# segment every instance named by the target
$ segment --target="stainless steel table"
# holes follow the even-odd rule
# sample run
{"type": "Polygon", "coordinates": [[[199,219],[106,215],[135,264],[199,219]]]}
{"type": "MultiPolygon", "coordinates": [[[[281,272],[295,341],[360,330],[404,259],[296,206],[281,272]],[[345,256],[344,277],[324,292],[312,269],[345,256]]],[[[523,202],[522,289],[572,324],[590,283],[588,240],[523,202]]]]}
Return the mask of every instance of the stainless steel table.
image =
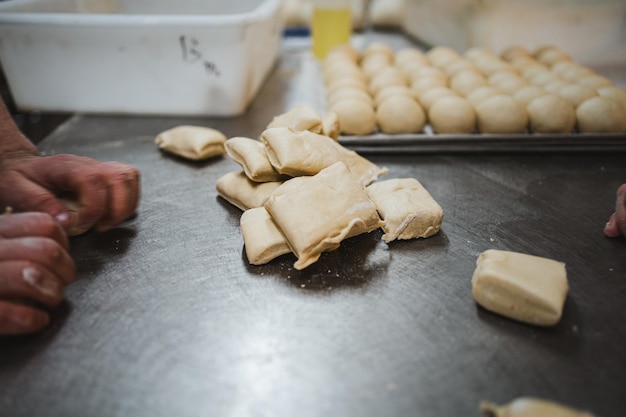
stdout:
{"type": "Polygon", "coordinates": [[[227,158],[192,164],[158,152],[153,140],[158,131],[187,122],[221,129],[227,136],[257,136],[270,119],[299,101],[297,82],[300,67],[295,55],[285,54],[247,113],[237,118],[197,118],[73,116],[39,145],[45,153],[73,153],[134,164],[142,171],[143,199],[137,216],[105,234],[91,233],[72,239],[72,254],[78,264],[78,280],[68,288],[66,301],[54,312],[54,321],[44,333],[23,337],[0,338],[0,416],[130,416],[134,417],[207,416],[405,416],[438,417],[479,416],[478,401],[506,402],[520,396],[534,396],[565,403],[607,417],[626,415],[626,239],[606,239],[601,231],[613,208],[617,186],[626,181],[626,154],[597,152],[412,154],[367,155],[371,160],[390,169],[388,177],[414,177],[420,180],[446,211],[442,231],[433,238],[384,244],[380,230],[350,239],[302,272],[292,268],[295,258],[289,254],[261,267],[248,265],[238,225],[240,212],[215,194],[216,179],[239,166],[227,158]],[[554,328],[540,328],[518,323],[483,310],[472,300],[470,280],[478,254],[491,247],[550,257],[566,263],[570,287],[562,321],[554,328]]]}

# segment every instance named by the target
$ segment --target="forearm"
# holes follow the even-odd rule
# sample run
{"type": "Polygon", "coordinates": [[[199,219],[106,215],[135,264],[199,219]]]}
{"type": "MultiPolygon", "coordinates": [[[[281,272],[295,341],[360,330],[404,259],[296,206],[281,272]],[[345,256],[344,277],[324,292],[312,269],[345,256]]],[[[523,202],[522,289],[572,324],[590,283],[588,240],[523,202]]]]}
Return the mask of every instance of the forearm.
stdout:
{"type": "Polygon", "coordinates": [[[2,101],[0,99],[0,160],[1,160],[8,155],[15,154],[36,154],[38,153],[37,149],[32,142],[25,137],[20,131],[14,122],[8,110],[2,101]]]}

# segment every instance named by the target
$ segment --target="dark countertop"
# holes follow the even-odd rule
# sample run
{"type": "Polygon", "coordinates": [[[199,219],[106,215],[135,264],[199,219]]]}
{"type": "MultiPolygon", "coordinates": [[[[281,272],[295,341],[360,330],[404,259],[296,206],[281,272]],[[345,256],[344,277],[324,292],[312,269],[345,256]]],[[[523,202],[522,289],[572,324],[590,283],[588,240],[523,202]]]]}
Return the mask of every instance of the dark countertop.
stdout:
{"type": "Polygon", "coordinates": [[[153,140],[159,131],[184,123],[212,126],[231,136],[257,136],[270,119],[298,101],[298,61],[286,53],[245,116],[200,119],[75,115],[39,144],[44,153],[72,153],[133,164],[142,171],[143,199],[137,216],[108,233],[90,233],[72,239],[72,254],[78,265],[78,280],[67,289],[67,300],[54,313],[53,324],[40,335],[0,339],[0,416],[152,416],[405,416],[438,417],[479,416],[478,403],[482,400],[506,402],[520,396],[535,396],[568,404],[607,417],[626,415],[626,308],[626,239],[605,239],[601,229],[614,208],[616,188],[626,180],[626,153],[578,152],[525,153],[391,154],[366,156],[391,171],[385,178],[414,177],[420,180],[446,212],[442,231],[431,239],[383,243],[380,230],[350,239],[302,272],[293,269],[294,256],[286,255],[264,266],[248,265],[238,225],[240,211],[221,200],[214,189],[217,178],[239,166],[225,157],[202,163],[185,162],[158,152],[153,140]],[[480,309],[472,299],[470,281],[478,254],[489,248],[507,249],[551,258],[566,262],[570,288],[561,322],[553,328],[540,328],[518,323],[480,309]]]}

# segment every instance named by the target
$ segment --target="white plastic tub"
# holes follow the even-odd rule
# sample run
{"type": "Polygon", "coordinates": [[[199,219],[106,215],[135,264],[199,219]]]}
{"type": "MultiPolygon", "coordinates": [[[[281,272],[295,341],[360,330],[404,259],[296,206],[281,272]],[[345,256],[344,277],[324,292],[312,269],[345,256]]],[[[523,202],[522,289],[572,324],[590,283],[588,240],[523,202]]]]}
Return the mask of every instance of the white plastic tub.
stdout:
{"type": "Polygon", "coordinates": [[[16,105],[22,110],[71,111],[94,113],[206,115],[227,116],[243,113],[277,60],[282,32],[281,0],[10,0],[0,2],[0,60],[16,105]]]}
{"type": "Polygon", "coordinates": [[[430,45],[445,45],[463,51],[475,46],[488,47],[497,52],[511,45],[521,45],[532,49],[545,44],[555,44],[570,54],[579,62],[592,65],[626,63],[626,1],[621,0],[417,0],[406,0],[403,26],[405,31],[430,45]]]}

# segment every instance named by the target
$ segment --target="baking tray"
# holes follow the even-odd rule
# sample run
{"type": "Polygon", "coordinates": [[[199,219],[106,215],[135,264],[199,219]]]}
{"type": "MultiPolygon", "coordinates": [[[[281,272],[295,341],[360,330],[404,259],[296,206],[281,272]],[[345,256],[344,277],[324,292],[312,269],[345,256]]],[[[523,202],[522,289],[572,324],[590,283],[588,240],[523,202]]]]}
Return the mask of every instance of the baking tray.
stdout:
{"type": "Polygon", "coordinates": [[[453,153],[490,152],[598,152],[615,151],[626,151],[626,134],[616,133],[525,134],[435,134],[429,126],[425,126],[424,133],[416,134],[403,134],[391,135],[379,133],[370,135],[358,136],[341,136],[339,140],[341,144],[360,153],[434,153],[449,152],[453,153]]]}

